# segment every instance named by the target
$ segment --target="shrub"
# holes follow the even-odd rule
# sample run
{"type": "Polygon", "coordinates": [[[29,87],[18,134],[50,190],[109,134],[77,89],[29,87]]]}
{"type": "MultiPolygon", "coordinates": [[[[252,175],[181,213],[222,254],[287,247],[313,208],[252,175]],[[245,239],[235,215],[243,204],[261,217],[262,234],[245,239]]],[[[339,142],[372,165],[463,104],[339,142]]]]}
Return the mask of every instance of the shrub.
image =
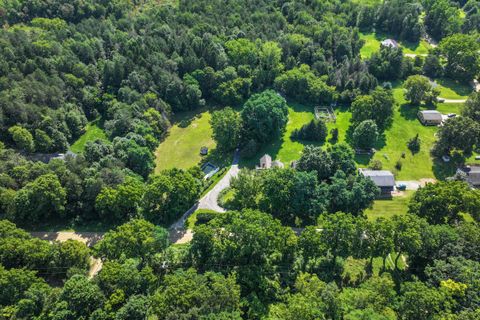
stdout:
{"type": "Polygon", "coordinates": [[[318,120],[312,120],[311,122],[303,126],[302,128],[294,130],[291,135],[291,138],[295,140],[303,140],[321,142],[325,142],[326,136],[327,138],[328,131],[327,127],[324,121],[318,120]]]}
{"type": "Polygon", "coordinates": [[[372,170],[382,170],[383,166],[382,162],[379,160],[374,160],[372,159],[369,164],[368,167],[372,170]]]}
{"type": "Polygon", "coordinates": [[[414,154],[418,153],[420,151],[420,147],[421,143],[418,133],[417,132],[416,136],[408,141],[407,145],[410,151],[414,154]]]}

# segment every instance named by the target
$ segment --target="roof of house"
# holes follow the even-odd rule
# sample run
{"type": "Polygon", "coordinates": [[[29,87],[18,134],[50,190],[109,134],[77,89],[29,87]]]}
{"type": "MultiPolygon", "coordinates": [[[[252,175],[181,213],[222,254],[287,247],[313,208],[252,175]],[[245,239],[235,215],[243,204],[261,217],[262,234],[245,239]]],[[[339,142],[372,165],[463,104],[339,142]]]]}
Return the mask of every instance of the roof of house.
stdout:
{"type": "Polygon", "coordinates": [[[427,121],[442,121],[443,119],[442,115],[439,111],[433,110],[423,110],[418,112],[421,114],[423,119],[427,121]]]}
{"type": "Polygon", "coordinates": [[[468,168],[470,169],[465,171],[467,175],[467,180],[472,184],[476,186],[480,185],[480,166],[471,166],[468,168]]]}
{"type": "Polygon", "coordinates": [[[399,47],[398,43],[396,43],[398,42],[392,39],[386,39],[381,42],[381,44],[384,46],[392,47],[396,48],[399,47]]]}
{"type": "Polygon", "coordinates": [[[363,176],[368,177],[379,187],[391,187],[395,186],[395,179],[393,173],[389,171],[383,170],[376,170],[360,169],[360,172],[363,176]]]}

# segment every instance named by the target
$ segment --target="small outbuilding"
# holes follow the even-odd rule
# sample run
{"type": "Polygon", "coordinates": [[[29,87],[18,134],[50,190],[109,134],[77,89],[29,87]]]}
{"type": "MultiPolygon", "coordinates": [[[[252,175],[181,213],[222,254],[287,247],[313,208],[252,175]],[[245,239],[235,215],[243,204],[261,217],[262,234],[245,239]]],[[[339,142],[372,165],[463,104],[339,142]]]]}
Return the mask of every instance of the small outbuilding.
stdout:
{"type": "Polygon", "coordinates": [[[204,156],[208,155],[208,148],[204,146],[205,147],[201,147],[200,151],[200,155],[204,156]]]}
{"type": "Polygon", "coordinates": [[[395,179],[393,173],[389,171],[383,170],[375,170],[363,169],[359,169],[359,173],[366,177],[370,178],[374,183],[381,190],[381,194],[389,194],[394,191],[395,187],[395,179]]]}
{"type": "Polygon", "coordinates": [[[421,123],[426,126],[429,125],[439,125],[441,124],[443,120],[443,116],[442,115],[439,111],[433,110],[421,110],[423,111],[419,111],[417,115],[421,123]]]}
{"type": "Polygon", "coordinates": [[[383,46],[386,47],[395,48],[399,48],[399,46],[398,42],[392,39],[386,39],[381,42],[382,47],[383,46]]]}
{"type": "Polygon", "coordinates": [[[258,167],[257,165],[256,168],[258,170],[264,169],[279,168],[284,168],[284,164],[280,161],[278,160],[272,161],[272,159],[270,155],[266,154],[261,158],[260,159],[258,167]]]}

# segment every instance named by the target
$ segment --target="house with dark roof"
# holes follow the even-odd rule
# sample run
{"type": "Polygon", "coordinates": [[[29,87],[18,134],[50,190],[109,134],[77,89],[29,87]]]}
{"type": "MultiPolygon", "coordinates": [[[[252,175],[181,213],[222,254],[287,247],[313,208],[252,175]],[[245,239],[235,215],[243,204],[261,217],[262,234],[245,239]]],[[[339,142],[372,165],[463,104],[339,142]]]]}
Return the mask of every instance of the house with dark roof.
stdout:
{"type": "Polygon", "coordinates": [[[419,111],[417,115],[421,123],[426,126],[429,125],[439,125],[441,124],[443,120],[443,116],[442,115],[439,111],[433,110],[421,110],[423,111],[419,111]]]}
{"type": "Polygon", "coordinates": [[[384,194],[389,194],[394,191],[395,187],[395,179],[393,173],[389,171],[383,170],[375,170],[363,169],[359,169],[359,173],[366,177],[370,178],[374,183],[381,190],[381,194],[386,195],[384,194]]]}
{"type": "Polygon", "coordinates": [[[457,169],[464,173],[466,181],[472,186],[476,188],[480,188],[480,166],[466,166],[466,167],[462,169],[457,169]]]}

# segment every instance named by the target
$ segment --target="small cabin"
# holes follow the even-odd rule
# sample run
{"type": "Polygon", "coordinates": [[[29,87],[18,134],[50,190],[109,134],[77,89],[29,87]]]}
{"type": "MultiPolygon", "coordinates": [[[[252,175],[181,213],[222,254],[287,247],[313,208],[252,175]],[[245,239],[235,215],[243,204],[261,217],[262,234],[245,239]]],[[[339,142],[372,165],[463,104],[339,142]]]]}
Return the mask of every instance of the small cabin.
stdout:
{"type": "Polygon", "coordinates": [[[423,111],[419,111],[417,115],[421,123],[426,126],[431,125],[439,125],[441,124],[443,120],[443,116],[442,115],[439,111],[433,110],[421,110],[423,111]]]}
{"type": "Polygon", "coordinates": [[[396,41],[392,39],[386,39],[381,42],[381,46],[393,48],[398,48],[400,47],[397,41],[396,41]]]}

